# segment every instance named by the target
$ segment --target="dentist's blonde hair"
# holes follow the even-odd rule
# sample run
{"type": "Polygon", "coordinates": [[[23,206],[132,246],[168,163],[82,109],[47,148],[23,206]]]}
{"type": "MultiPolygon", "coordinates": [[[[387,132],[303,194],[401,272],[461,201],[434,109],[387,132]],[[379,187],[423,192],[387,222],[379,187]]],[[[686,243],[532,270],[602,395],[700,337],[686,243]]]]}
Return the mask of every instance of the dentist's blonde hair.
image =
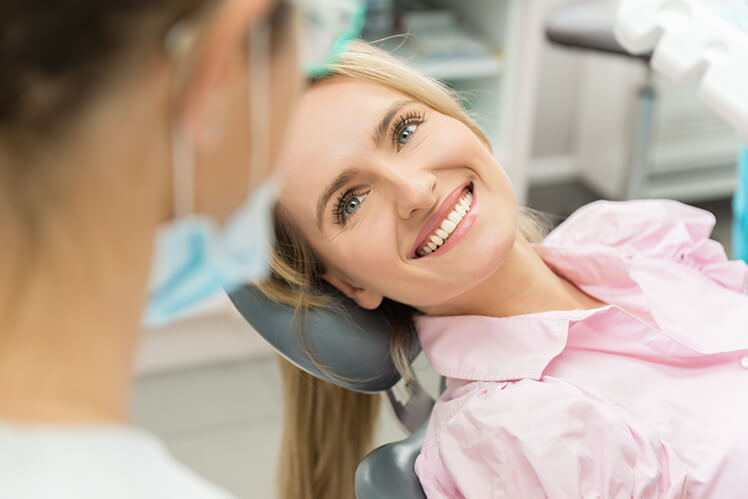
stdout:
{"type": "MultiPolygon", "coordinates": [[[[379,410],[380,396],[352,392],[318,379],[300,370],[283,359],[279,359],[284,391],[284,431],[279,463],[278,483],[279,497],[283,499],[336,499],[354,497],[353,480],[356,467],[371,446],[379,410]]],[[[386,52],[361,41],[352,43],[340,62],[333,65],[329,76],[316,80],[312,84],[344,77],[375,83],[397,91],[463,123],[490,149],[490,143],[485,134],[460,104],[461,100],[454,91],[386,52]]],[[[272,261],[272,277],[260,286],[264,293],[276,301],[294,306],[301,317],[307,308],[325,306],[325,299],[318,289],[324,269],[324,265],[280,206],[275,213],[276,246],[272,261]]],[[[391,353],[396,367],[406,379],[411,378],[407,347],[414,333],[412,321],[414,310],[405,305],[386,300],[382,308],[392,328],[391,353]]],[[[543,229],[530,210],[521,210],[519,218],[520,230],[529,241],[541,241],[543,229]]]]}

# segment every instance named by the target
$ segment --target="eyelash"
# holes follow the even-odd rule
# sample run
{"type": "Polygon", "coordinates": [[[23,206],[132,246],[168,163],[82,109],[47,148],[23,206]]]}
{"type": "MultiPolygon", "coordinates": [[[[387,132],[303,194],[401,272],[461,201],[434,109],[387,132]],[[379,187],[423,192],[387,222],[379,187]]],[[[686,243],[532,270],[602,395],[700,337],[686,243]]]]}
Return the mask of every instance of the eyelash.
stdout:
{"type": "MultiPolygon", "coordinates": [[[[398,143],[398,137],[407,127],[413,124],[421,125],[425,120],[425,113],[411,111],[399,117],[393,124],[391,128],[391,138],[393,146],[399,151],[404,146],[398,143]]],[[[346,204],[352,199],[361,196],[366,193],[358,188],[353,188],[339,195],[333,209],[334,220],[336,224],[344,226],[348,219],[359,211],[357,210],[346,217],[345,210],[346,204]]]]}
{"type": "Polygon", "coordinates": [[[350,200],[366,193],[358,188],[353,188],[339,195],[333,209],[333,214],[335,218],[335,223],[344,226],[347,221],[354,214],[351,214],[346,217],[345,212],[345,206],[350,200]]]}
{"type": "Polygon", "coordinates": [[[421,112],[410,111],[404,115],[402,115],[393,123],[392,127],[391,138],[393,146],[399,151],[402,147],[402,145],[398,143],[398,137],[407,126],[414,124],[421,125],[425,120],[425,113],[421,112]]]}

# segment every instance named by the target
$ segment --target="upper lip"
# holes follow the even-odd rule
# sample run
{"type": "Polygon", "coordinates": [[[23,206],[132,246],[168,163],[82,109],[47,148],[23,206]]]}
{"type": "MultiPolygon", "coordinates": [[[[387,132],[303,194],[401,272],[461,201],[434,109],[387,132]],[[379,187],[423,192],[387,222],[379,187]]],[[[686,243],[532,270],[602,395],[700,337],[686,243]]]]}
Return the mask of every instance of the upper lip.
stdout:
{"type": "Polygon", "coordinates": [[[454,208],[458,202],[464,189],[471,185],[471,182],[466,182],[456,188],[448,195],[444,198],[439,207],[428,219],[423,226],[417,237],[414,245],[410,253],[410,258],[418,258],[417,250],[429,241],[426,239],[439,227],[441,223],[454,208]]]}

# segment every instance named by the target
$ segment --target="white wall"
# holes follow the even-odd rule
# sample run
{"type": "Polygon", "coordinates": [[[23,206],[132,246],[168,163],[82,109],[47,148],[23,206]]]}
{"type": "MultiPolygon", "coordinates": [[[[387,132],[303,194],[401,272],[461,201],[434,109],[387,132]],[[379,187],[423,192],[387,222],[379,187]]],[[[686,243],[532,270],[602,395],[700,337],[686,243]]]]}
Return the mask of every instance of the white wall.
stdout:
{"type": "Polygon", "coordinates": [[[557,47],[546,44],[543,48],[540,60],[540,72],[538,84],[537,108],[535,114],[532,152],[534,157],[545,157],[572,154],[575,148],[576,128],[576,115],[578,107],[579,72],[581,64],[581,58],[578,52],[557,47]]]}
{"type": "MultiPolygon", "coordinates": [[[[576,158],[577,130],[579,102],[580,74],[584,59],[583,52],[555,46],[546,41],[543,45],[539,57],[539,74],[531,157],[528,174],[531,182],[553,181],[575,175],[578,169],[576,158]]],[[[554,9],[573,0],[545,0],[543,4],[544,18],[554,9]]]]}

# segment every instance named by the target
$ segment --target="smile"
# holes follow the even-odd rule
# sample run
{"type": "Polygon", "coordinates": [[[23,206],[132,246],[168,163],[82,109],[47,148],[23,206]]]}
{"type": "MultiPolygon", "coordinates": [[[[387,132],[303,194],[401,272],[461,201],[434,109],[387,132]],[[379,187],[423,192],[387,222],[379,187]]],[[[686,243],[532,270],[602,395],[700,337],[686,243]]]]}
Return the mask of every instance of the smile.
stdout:
{"type": "Polygon", "coordinates": [[[427,256],[440,250],[456,233],[465,233],[461,229],[464,221],[471,212],[474,203],[473,184],[468,184],[460,188],[454,190],[445,200],[439,209],[427,222],[418,238],[413,257],[418,258],[427,256]]]}

